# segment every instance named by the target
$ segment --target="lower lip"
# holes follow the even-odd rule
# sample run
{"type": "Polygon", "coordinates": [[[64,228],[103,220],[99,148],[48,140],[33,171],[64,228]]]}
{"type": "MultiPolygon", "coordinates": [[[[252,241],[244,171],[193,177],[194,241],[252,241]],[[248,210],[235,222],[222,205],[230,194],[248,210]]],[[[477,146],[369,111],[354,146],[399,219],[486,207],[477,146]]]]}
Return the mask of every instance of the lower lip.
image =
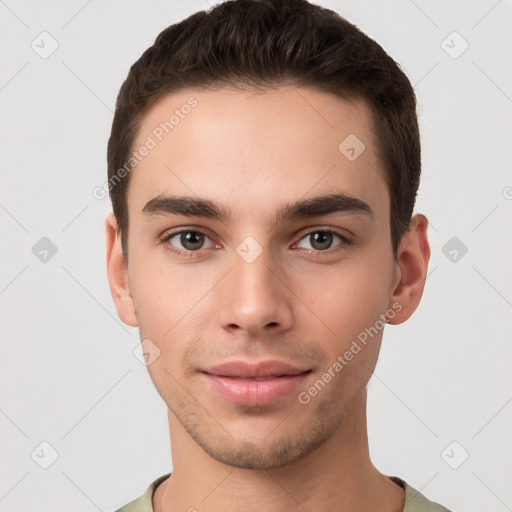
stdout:
{"type": "Polygon", "coordinates": [[[306,372],[298,375],[277,377],[271,379],[258,381],[247,379],[235,378],[212,375],[205,373],[206,378],[213,389],[226,398],[237,405],[252,406],[261,406],[268,405],[277,401],[293,392],[305,379],[310,372],[306,372]]]}

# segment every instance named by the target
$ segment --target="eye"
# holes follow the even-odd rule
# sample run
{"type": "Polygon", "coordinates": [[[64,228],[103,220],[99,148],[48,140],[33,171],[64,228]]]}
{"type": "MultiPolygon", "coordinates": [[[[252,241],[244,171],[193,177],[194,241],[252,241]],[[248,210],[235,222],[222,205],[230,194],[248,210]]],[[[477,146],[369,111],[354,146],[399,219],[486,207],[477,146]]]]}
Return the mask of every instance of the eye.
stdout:
{"type": "Polygon", "coordinates": [[[180,255],[184,255],[188,252],[196,252],[201,249],[208,248],[203,246],[206,238],[212,242],[209,247],[217,245],[204,233],[200,231],[189,229],[185,230],[177,231],[166,235],[166,236],[160,241],[165,244],[172,250],[180,255]],[[173,244],[181,244],[181,247],[173,244]],[[170,242],[175,239],[176,239],[174,243],[170,242]]]}
{"type": "Polygon", "coordinates": [[[319,229],[321,230],[316,230],[309,233],[304,237],[300,240],[309,240],[310,244],[309,243],[310,247],[305,247],[305,249],[316,251],[325,251],[331,248],[333,241],[336,237],[342,241],[336,247],[343,245],[350,245],[350,240],[346,237],[340,233],[334,230],[330,229],[319,229]]]}
{"type": "MultiPolygon", "coordinates": [[[[191,229],[183,229],[166,234],[160,241],[166,249],[172,251],[177,257],[192,257],[202,249],[217,247],[221,248],[205,233],[199,230],[191,229]],[[210,241],[210,244],[205,246],[205,241],[210,241]]],[[[332,247],[333,241],[337,238],[341,241],[333,248],[342,248],[352,243],[347,237],[333,229],[327,228],[308,232],[296,245],[298,247],[303,240],[309,240],[309,247],[302,247],[313,253],[325,252],[332,247]]]]}

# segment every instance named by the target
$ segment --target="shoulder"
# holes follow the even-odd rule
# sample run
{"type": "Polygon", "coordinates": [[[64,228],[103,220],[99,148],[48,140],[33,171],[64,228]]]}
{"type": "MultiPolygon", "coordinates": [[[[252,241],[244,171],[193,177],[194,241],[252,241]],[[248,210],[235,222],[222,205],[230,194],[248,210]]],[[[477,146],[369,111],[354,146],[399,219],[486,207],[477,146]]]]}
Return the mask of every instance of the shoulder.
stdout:
{"type": "Polygon", "coordinates": [[[120,508],[114,512],[153,512],[152,499],[154,493],[157,487],[166,479],[172,474],[169,473],[161,476],[151,483],[142,496],[132,501],[120,508]]]}
{"type": "Polygon", "coordinates": [[[394,476],[393,480],[403,487],[405,490],[406,497],[403,512],[452,512],[441,504],[431,501],[419,491],[414,488],[404,480],[394,476]]]}

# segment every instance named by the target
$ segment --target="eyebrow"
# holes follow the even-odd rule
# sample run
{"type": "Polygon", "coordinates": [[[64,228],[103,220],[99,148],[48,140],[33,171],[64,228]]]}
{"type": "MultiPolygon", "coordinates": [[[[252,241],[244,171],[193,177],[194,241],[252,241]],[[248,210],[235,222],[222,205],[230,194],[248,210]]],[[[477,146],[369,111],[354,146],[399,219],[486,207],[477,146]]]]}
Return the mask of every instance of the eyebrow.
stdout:
{"type": "MultiPolygon", "coordinates": [[[[334,193],[288,203],[281,206],[277,211],[273,220],[275,225],[283,222],[300,218],[330,215],[338,213],[347,214],[362,214],[374,218],[374,213],[369,204],[357,198],[344,193],[334,193]]],[[[171,196],[162,194],[147,202],[141,211],[145,216],[164,215],[170,214],[215,219],[225,223],[231,220],[232,212],[223,205],[218,205],[207,199],[188,196],[171,196]]]]}

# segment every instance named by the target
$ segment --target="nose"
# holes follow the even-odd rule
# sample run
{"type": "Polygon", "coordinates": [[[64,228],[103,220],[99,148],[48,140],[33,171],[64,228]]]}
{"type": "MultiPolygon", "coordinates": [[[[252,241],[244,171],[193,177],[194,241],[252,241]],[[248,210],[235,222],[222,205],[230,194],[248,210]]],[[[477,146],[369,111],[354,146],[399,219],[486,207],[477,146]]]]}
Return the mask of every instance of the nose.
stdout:
{"type": "Polygon", "coordinates": [[[272,260],[269,249],[264,249],[262,253],[253,261],[245,259],[236,252],[233,257],[233,265],[232,269],[223,281],[220,293],[219,321],[222,328],[233,332],[237,330],[245,331],[246,335],[256,337],[264,335],[273,334],[290,329],[293,320],[292,309],[292,300],[293,296],[286,276],[272,260]]]}

